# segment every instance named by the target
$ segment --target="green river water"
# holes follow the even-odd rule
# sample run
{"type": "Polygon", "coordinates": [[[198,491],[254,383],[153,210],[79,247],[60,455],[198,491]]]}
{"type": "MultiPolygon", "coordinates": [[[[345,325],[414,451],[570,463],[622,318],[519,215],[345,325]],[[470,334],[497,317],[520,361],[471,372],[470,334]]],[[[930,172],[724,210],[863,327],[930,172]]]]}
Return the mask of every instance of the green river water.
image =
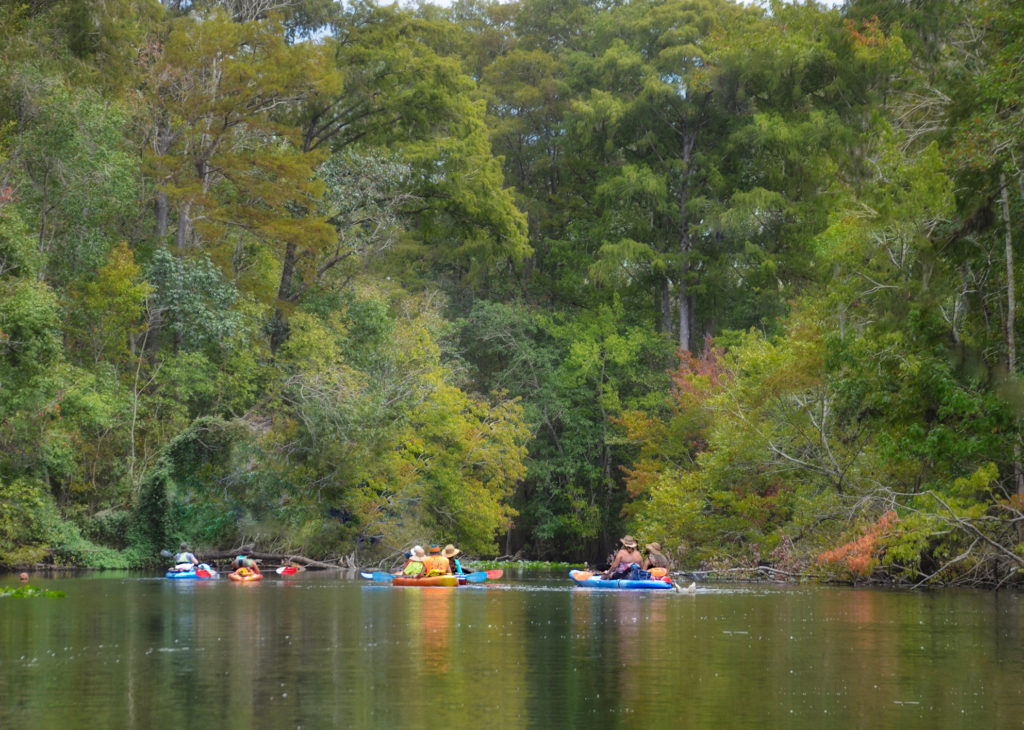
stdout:
{"type": "MultiPolygon", "coordinates": [[[[1024,726],[1024,599],[1019,594],[958,591],[910,592],[812,586],[700,584],[695,594],[660,591],[608,591],[573,587],[567,576],[532,572],[459,588],[402,588],[366,581],[350,574],[309,571],[287,579],[271,574],[261,583],[176,581],[126,574],[31,578],[31,585],[66,592],[66,598],[0,598],[0,728],[411,728],[483,728],[1007,728],[1024,726]]],[[[2,575],[0,587],[18,586],[17,576],[2,575]]]]}

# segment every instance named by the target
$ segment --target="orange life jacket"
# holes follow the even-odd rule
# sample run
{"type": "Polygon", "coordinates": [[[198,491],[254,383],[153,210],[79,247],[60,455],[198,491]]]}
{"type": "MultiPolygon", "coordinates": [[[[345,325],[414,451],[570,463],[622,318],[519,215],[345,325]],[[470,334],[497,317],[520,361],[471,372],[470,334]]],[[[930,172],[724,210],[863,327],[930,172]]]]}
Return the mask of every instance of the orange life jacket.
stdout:
{"type": "Polygon", "coordinates": [[[448,559],[442,555],[428,555],[423,561],[426,571],[426,576],[437,575],[450,574],[450,567],[448,559]]]}

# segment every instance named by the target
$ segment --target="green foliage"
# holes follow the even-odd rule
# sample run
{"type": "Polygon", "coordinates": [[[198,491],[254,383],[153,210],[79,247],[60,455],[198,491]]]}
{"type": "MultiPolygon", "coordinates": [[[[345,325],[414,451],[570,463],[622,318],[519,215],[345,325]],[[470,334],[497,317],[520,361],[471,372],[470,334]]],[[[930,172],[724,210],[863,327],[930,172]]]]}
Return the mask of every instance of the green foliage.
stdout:
{"type": "Polygon", "coordinates": [[[766,561],[833,579],[1004,583],[1019,575],[1022,502],[1017,293],[1022,225],[1021,14],[1010,0],[921,3],[852,0],[839,9],[773,1],[768,9],[717,1],[459,3],[449,9],[303,0],[269,12],[247,3],[8,3],[0,7],[0,533],[0,560],[112,566],[146,564],[179,538],[214,547],[249,541],[322,556],[385,560],[417,541],[451,541],[482,555],[502,551],[594,561],[626,530],[661,541],[682,565],[753,566],[766,561]]]}
{"type": "Polygon", "coordinates": [[[56,565],[74,566],[87,565],[96,567],[119,568],[133,567],[132,555],[115,549],[98,546],[83,537],[77,525],[62,518],[56,505],[43,484],[24,479],[17,479],[10,482],[0,482],[0,564],[13,567],[45,562],[56,565]]]}
{"type": "Polygon", "coordinates": [[[40,562],[44,556],[48,546],[46,524],[55,520],[57,514],[55,506],[41,484],[21,479],[8,482],[0,482],[0,563],[10,566],[40,562]]]}
{"type": "Polygon", "coordinates": [[[126,223],[137,200],[137,159],[125,150],[123,133],[127,120],[122,108],[102,98],[93,89],[73,90],[69,85],[38,77],[36,68],[24,68],[18,78],[23,84],[13,90],[24,130],[19,136],[18,177],[24,184],[19,187],[19,195],[37,223],[38,250],[43,256],[42,268],[48,276],[59,282],[70,282],[82,273],[94,270],[106,257],[117,229],[110,225],[111,220],[126,223]]]}
{"type": "Polygon", "coordinates": [[[66,597],[66,592],[57,590],[46,590],[38,588],[29,584],[25,584],[16,588],[0,588],[0,598],[5,597],[23,598],[34,597],[38,597],[59,598],[66,597]]]}
{"type": "Polygon", "coordinates": [[[238,292],[229,282],[225,281],[220,271],[209,258],[178,259],[162,246],[154,252],[146,273],[146,280],[153,286],[152,303],[162,311],[164,326],[173,334],[175,346],[180,349],[193,350],[211,346],[221,346],[230,342],[240,327],[241,317],[232,308],[238,297],[238,292]]]}
{"type": "Polygon", "coordinates": [[[5,381],[14,384],[22,383],[52,365],[59,357],[61,353],[59,319],[56,297],[48,286],[26,279],[0,281],[0,332],[4,332],[2,367],[5,381]]]}
{"type": "Polygon", "coordinates": [[[138,501],[134,510],[131,529],[131,542],[143,556],[150,556],[150,560],[155,560],[160,551],[167,547],[172,528],[170,506],[168,494],[171,484],[171,468],[165,459],[157,462],[157,466],[147,473],[141,485],[138,501]]]}

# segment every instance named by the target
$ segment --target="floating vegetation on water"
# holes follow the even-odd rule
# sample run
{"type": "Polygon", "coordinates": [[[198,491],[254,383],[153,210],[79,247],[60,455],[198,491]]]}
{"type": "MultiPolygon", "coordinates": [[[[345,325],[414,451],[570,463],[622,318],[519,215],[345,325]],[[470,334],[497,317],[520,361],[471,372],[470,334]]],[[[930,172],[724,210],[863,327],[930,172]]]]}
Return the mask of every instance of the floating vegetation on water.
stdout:
{"type": "Polygon", "coordinates": [[[44,590],[28,584],[15,588],[0,588],[0,598],[7,597],[24,598],[35,597],[62,598],[66,596],[65,591],[53,590],[44,590]]]}

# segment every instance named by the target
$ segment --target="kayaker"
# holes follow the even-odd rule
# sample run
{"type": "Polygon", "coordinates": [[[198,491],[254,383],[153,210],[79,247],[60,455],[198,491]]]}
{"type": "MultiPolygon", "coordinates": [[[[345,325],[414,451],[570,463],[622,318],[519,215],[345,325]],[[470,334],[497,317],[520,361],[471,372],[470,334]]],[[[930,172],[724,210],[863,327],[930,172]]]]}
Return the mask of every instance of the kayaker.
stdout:
{"type": "Polygon", "coordinates": [[[199,563],[196,557],[188,548],[187,543],[181,542],[179,549],[179,553],[174,556],[175,566],[173,570],[177,572],[187,572],[194,571],[199,563]]]}
{"type": "Polygon", "coordinates": [[[660,544],[656,542],[652,542],[645,545],[647,552],[647,556],[644,561],[643,566],[644,571],[653,568],[663,568],[668,570],[670,566],[668,558],[662,554],[660,544]]]}
{"type": "Polygon", "coordinates": [[[429,553],[423,561],[426,569],[425,577],[450,574],[450,567],[448,559],[442,555],[441,547],[435,544],[430,546],[429,553]]]}
{"type": "Polygon", "coordinates": [[[446,545],[441,554],[449,561],[449,572],[456,575],[463,575],[464,573],[460,562],[456,557],[461,551],[452,544],[446,545]]]}
{"type": "Polygon", "coordinates": [[[424,564],[425,552],[421,546],[417,545],[410,552],[409,557],[400,574],[405,577],[415,578],[423,576],[426,572],[424,564]]]}
{"type": "Polygon", "coordinates": [[[261,573],[255,560],[250,557],[253,548],[244,545],[240,550],[239,554],[234,558],[231,564],[235,570],[242,568],[257,574],[261,573]]]}
{"type": "Polygon", "coordinates": [[[638,572],[643,562],[643,557],[638,549],[636,540],[629,534],[620,539],[621,547],[617,552],[609,569],[602,574],[602,579],[623,578],[635,567],[638,572]]]}

